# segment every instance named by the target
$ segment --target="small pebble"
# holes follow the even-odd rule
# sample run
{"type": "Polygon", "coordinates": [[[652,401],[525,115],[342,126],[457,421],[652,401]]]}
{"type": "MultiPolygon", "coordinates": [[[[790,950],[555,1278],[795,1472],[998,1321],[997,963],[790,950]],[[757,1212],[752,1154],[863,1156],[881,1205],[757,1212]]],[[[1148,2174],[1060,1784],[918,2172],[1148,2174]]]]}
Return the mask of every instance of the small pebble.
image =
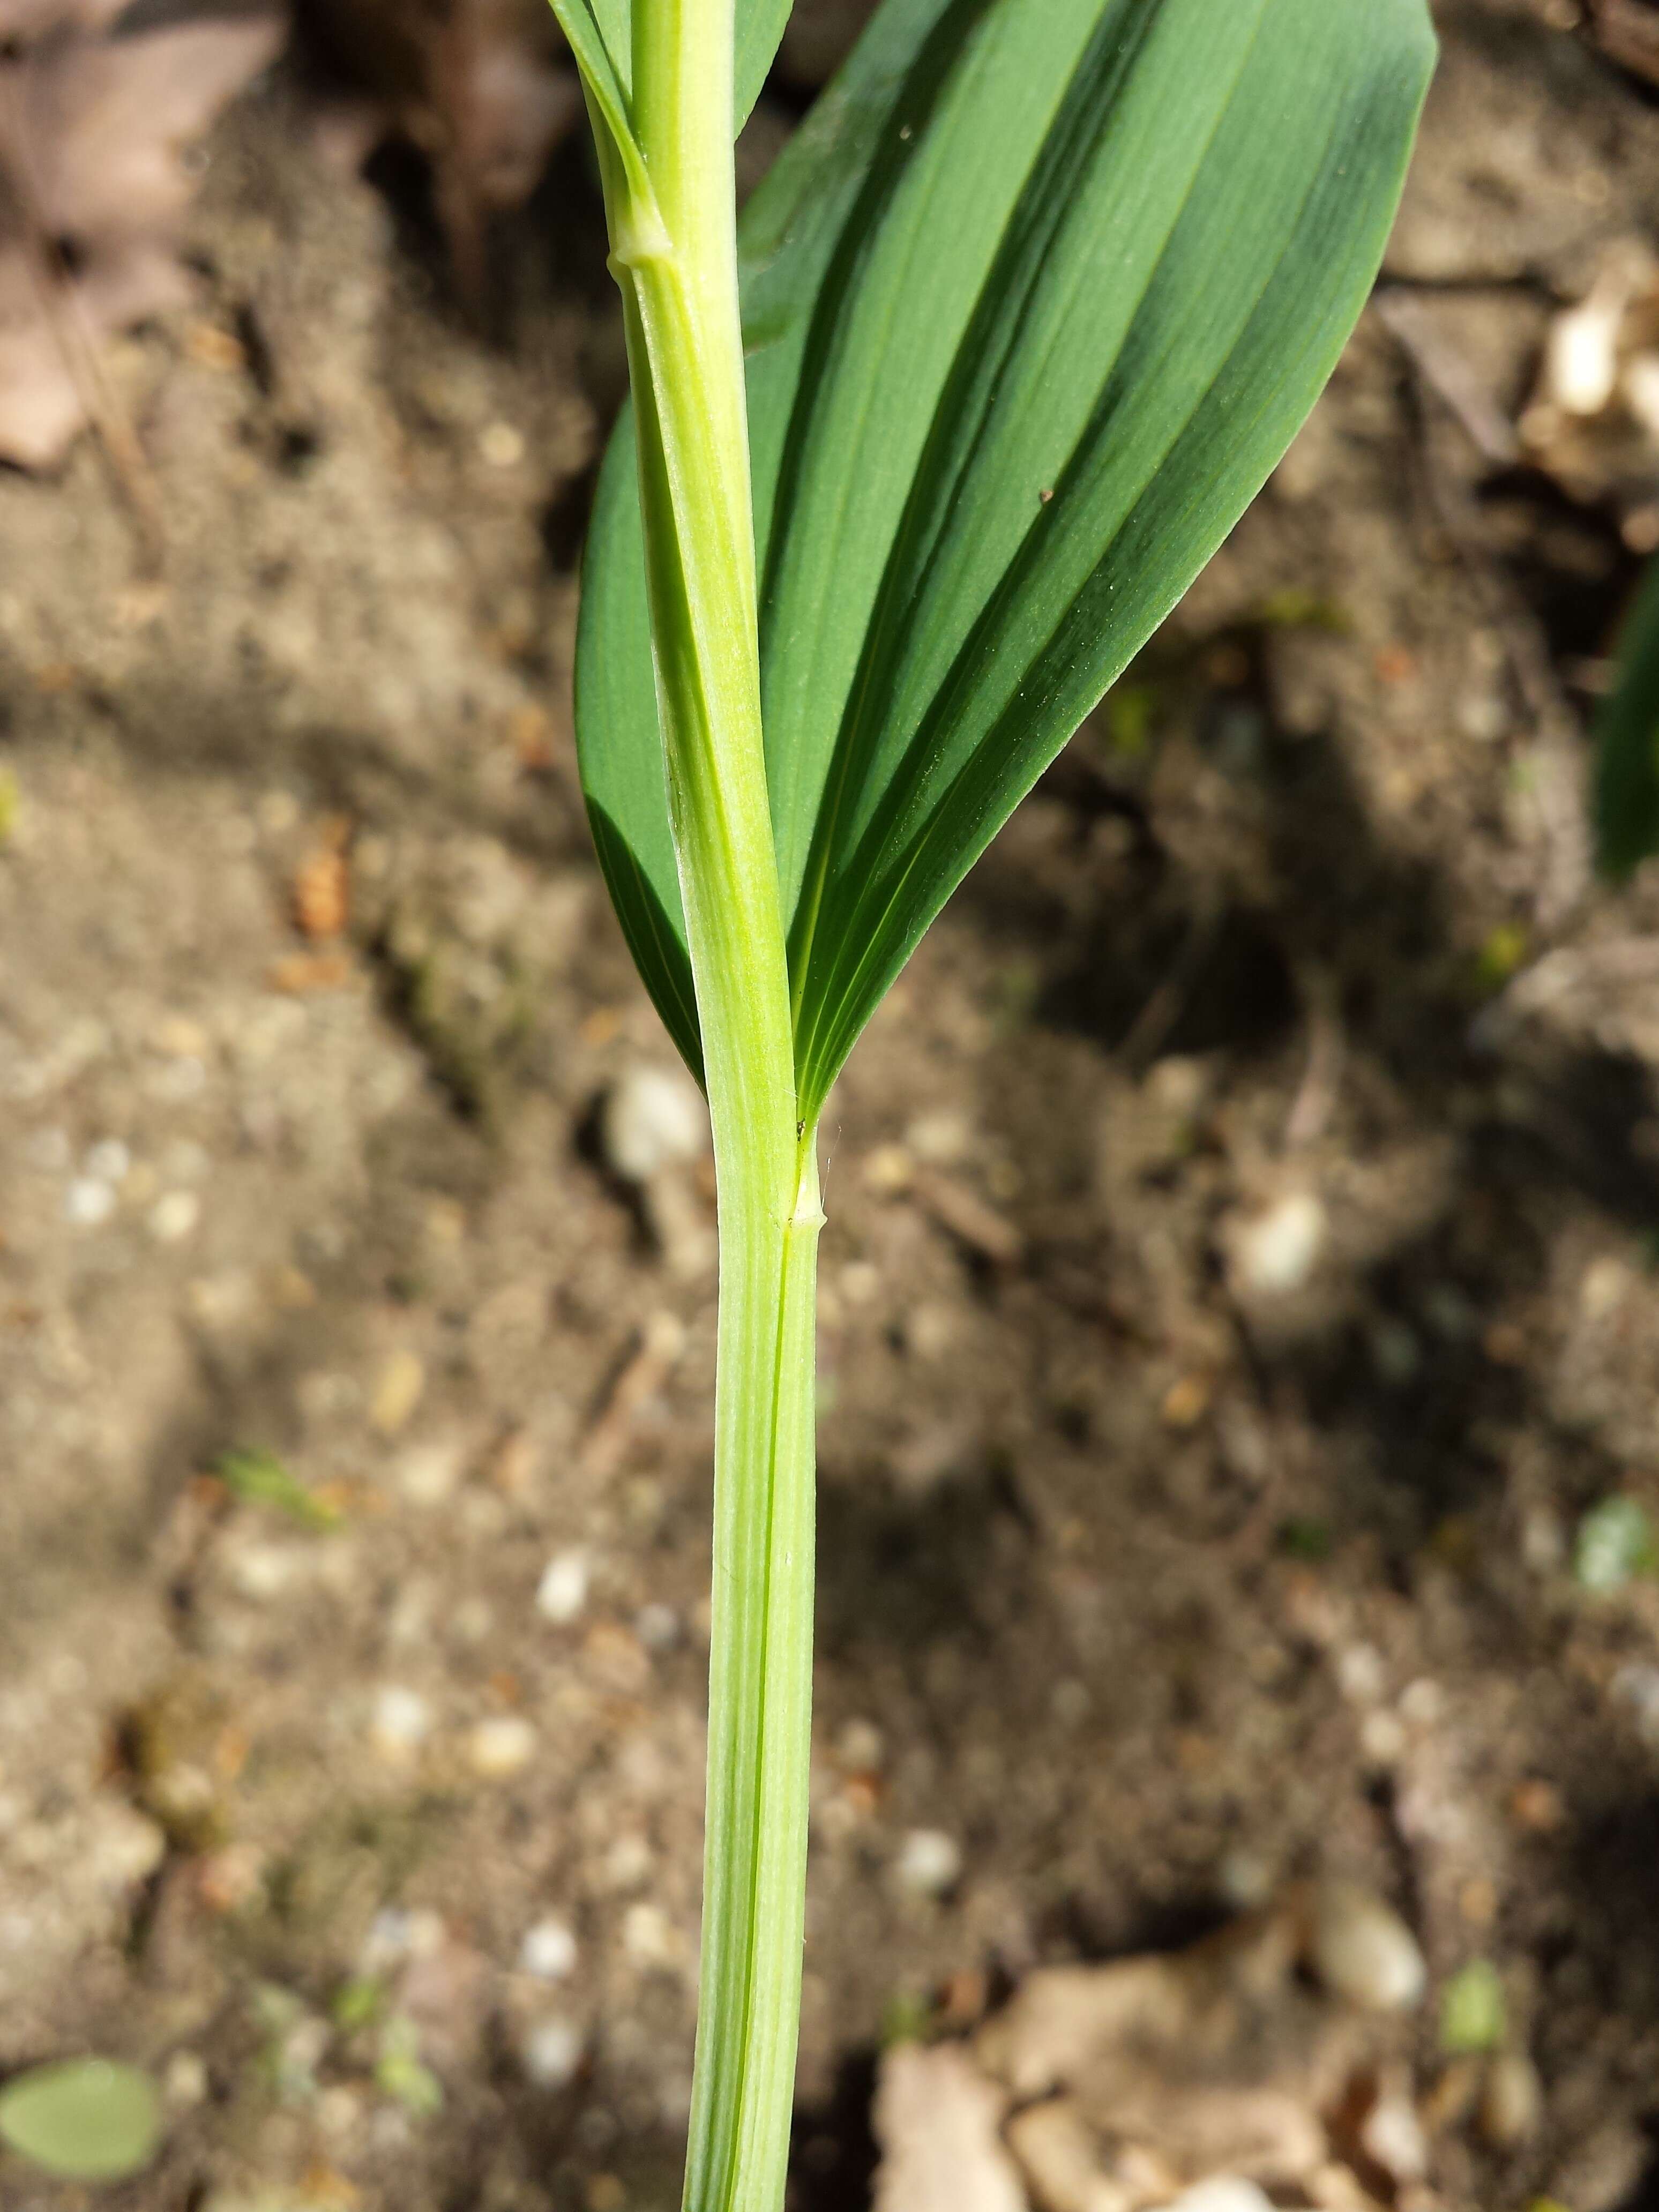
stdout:
{"type": "Polygon", "coordinates": [[[211,1040],[209,1031],[198,1022],[181,1015],[173,1014],[162,1018],[152,1033],[149,1041],[152,1049],[170,1058],[204,1058],[210,1048],[211,1040]]]}
{"type": "Polygon", "coordinates": [[[104,1805],[100,1800],[97,1821],[84,1853],[88,1870],[103,1888],[119,1893],[149,1878],[161,1865],[167,1854],[167,1839],[161,1826],[125,1804],[104,1805]]]}
{"type": "Polygon", "coordinates": [[[93,1145],[87,1153],[83,1164],[83,1175],[112,1184],[119,1184],[132,1166],[130,1148],[119,1139],[106,1139],[93,1145]]]}
{"type": "Polygon", "coordinates": [[[519,1970],[538,1979],[553,1982],[567,1979],[575,1968],[579,1950],[574,1935],[565,1923],[550,1917],[536,1923],[525,1935],[519,1955],[519,1970]]]}
{"type": "Polygon", "coordinates": [[[530,1764],[537,1747],[537,1734],[532,1723],[522,1717],[510,1715],[493,1717],[477,1723],[468,1737],[468,1757],[474,1771],[486,1779],[502,1779],[520,1772],[530,1764]]]}
{"type": "Polygon", "coordinates": [[[294,1546],[253,1543],[245,1546],[234,1555],[230,1568],[231,1577],[239,1594],[253,1602],[265,1602],[283,1595],[305,1577],[310,1563],[294,1546]]]}
{"type": "Polygon", "coordinates": [[[207,2064],[198,2052],[188,2049],[179,2049],[168,2059],[162,2077],[163,2094],[167,2104],[175,2110],[185,2111],[200,2106],[207,2097],[210,2085],[207,2064]]]}
{"type": "Polygon", "coordinates": [[[1386,1669],[1382,1656],[1374,1645],[1362,1643],[1344,1647],[1335,1656],[1335,1672],[1340,1690],[1346,1699],[1358,1705],[1374,1705],[1381,1701],[1386,1687],[1386,1669]]]}
{"type": "Polygon", "coordinates": [[[1404,1753],[1407,1744],[1407,1733],[1402,1722],[1392,1712],[1383,1710],[1367,1713],[1359,1730],[1360,1748],[1368,1765],[1377,1771],[1394,1766],[1404,1753]]]}
{"type": "Polygon", "coordinates": [[[556,1553],[547,1564],[538,1584],[535,1603],[542,1618],[556,1626],[568,1626],[578,1620],[586,1607],[591,1576],[589,1555],[584,1549],[574,1547],[556,1553]]]}
{"type": "Polygon", "coordinates": [[[1219,1863],[1217,1875],[1218,1887],[1223,1899],[1237,1911],[1255,1911],[1267,1903],[1275,1887],[1275,1870],[1271,1859],[1245,1845],[1237,1845],[1227,1852],[1219,1863]]]}
{"type": "Polygon", "coordinates": [[[459,1481],[465,1454],[460,1443],[452,1439],[423,1443],[407,1451],[398,1461],[396,1476],[398,1491],[410,1504],[424,1509],[445,1504],[453,1496],[459,1481]]]}
{"type": "Polygon", "coordinates": [[[407,1760],[430,1734],[431,1715],[427,1700],[413,1690],[391,1684],[381,1688],[375,1697],[372,1730],[376,1746],[385,1758],[397,1763],[407,1760]]]}
{"type": "Polygon", "coordinates": [[[848,1771],[859,1773],[879,1772],[885,1759],[885,1743],[881,1730],[867,1719],[854,1718],[845,1723],[836,1739],[835,1755],[837,1764],[848,1771]]]}
{"type": "Polygon", "coordinates": [[[1359,2132],[1359,2141],[1368,2157],[1400,2186],[1423,2180],[1428,2172],[1429,2154],[1426,2137],[1413,2100],[1405,2084],[1394,2082],[1384,2088],[1364,2121],[1359,2132]]]}
{"type": "Polygon", "coordinates": [[[957,1840],[944,1832],[929,1828],[909,1831],[902,1842],[896,1866],[897,1878],[902,1887],[914,1894],[936,1898],[943,1896],[956,1885],[963,1871],[963,1854],[957,1840]]]}
{"type": "Polygon", "coordinates": [[[682,1626],[678,1614],[671,1606],[653,1601],[641,1607],[635,1618],[635,1632],[647,1650],[659,1653],[672,1650],[681,1639],[682,1626]]]}
{"type": "Polygon", "coordinates": [[[370,1421],[382,1436],[394,1436],[406,1425],[422,1395],[425,1385],[425,1371],[419,1357],[405,1347],[392,1353],[383,1367],[377,1380],[370,1406],[370,1421]]]}
{"type": "Polygon", "coordinates": [[[520,2048],[521,2061],[526,2078],[537,2087],[553,2089],[567,2086],[580,2071],[585,2051],[585,2036],[577,2023],[560,2014],[546,2015],[532,2023],[526,2034],[520,2048]]]}
{"type": "Polygon", "coordinates": [[[1303,1191],[1285,1193],[1264,1212],[1237,1230],[1235,1244],[1236,1261],[1242,1283],[1249,1291],[1269,1296],[1287,1294],[1303,1287],[1311,1277],[1322,1252],[1328,1233],[1328,1218],[1323,1204],[1313,1193],[1303,1191]]]}
{"type": "Polygon", "coordinates": [[[198,1224],[202,1205],[198,1194],[191,1190],[178,1189],[165,1194],[154,1206],[148,1218],[150,1233],[158,1242],[167,1243],[179,1242],[189,1236],[198,1224]]]}
{"type": "Polygon", "coordinates": [[[1479,2112],[1481,2131],[1491,2146],[1501,2151],[1511,2151],[1531,2141],[1539,2131],[1543,2114],[1543,2090],[1537,2069],[1526,2052],[1503,2052],[1493,2059],[1488,2070],[1479,2112]]]}
{"type": "Polygon", "coordinates": [[[1318,1977],[1333,1993],[1367,2009],[1388,2011],[1409,2009],[1421,2002],[1427,1982],[1426,1965],[1416,1940],[1401,1918],[1379,1896],[1354,1882],[1334,1881],[1320,1884],[1315,1901],[1309,1960],[1318,1977]]]}
{"type": "Polygon", "coordinates": [[[1611,1683],[1611,1698],[1630,1717],[1638,1738],[1650,1749],[1659,1750],[1659,1668],[1649,1662],[1631,1661],[1620,1668],[1611,1683]]]}
{"type": "Polygon", "coordinates": [[[485,425],[478,435],[478,452],[488,466],[506,470],[517,466],[524,459],[526,448],[524,435],[516,427],[504,421],[496,420],[485,425]]]}
{"type": "Polygon", "coordinates": [[[684,1958],[684,1945],[679,1931],[660,1907],[643,1900],[629,1907],[623,1922],[623,1942],[625,1953],[636,1966],[651,1970],[672,1969],[678,1966],[684,1958]]]}
{"type": "Polygon", "coordinates": [[[88,1227],[98,1225],[108,1218],[116,1206],[115,1192],[108,1182],[90,1177],[79,1177],[70,1182],[65,1191],[63,1210],[64,1218],[75,1226],[88,1227]]]}
{"type": "Polygon", "coordinates": [[[1165,2208],[1165,2212],[1274,2212],[1271,2201],[1255,2182],[1238,2177],[1214,2176],[1183,2191],[1165,2208]]]}
{"type": "Polygon", "coordinates": [[[666,1168],[694,1162],[708,1149],[709,1135],[707,1109],[701,1094],[687,1076],[665,1068],[639,1066],[624,1072],[607,1094],[601,1115],[601,1138],[607,1164],[623,1181],[640,1186],[650,1182],[666,1168]]]}

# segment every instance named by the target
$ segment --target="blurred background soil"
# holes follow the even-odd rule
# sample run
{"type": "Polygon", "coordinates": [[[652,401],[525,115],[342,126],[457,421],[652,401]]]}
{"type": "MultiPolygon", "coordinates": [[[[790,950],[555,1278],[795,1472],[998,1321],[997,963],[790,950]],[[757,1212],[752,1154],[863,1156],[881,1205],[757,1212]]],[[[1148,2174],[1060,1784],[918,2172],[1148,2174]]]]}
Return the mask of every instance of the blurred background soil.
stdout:
{"type": "MultiPolygon", "coordinates": [[[[161,2162],[106,2201],[131,2212],[666,2207],[684,2137],[693,2015],[706,1653],[714,1215],[697,1108],[631,972],[589,851],[574,763],[568,683],[585,506],[623,376],[596,193],[557,53],[485,57],[520,135],[474,159],[418,57],[395,82],[375,9],[321,9],[224,110],[191,167],[163,300],[88,347],[52,465],[0,475],[0,2067],[94,2049],[153,2068],[170,2112],[161,2162]]],[[[1659,892],[1592,888],[1583,817],[1587,720],[1640,554],[1659,539],[1659,447],[1634,410],[1583,422],[1540,387],[1561,316],[1659,240],[1659,106],[1640,66],[1641,7],[1443,0],[1444,60],[1382,289],[1310,423],[1228,546],[960,893],[859,1049],[825,1120],[820,1652],[797,2191],[811,2212],[866,2202],[873,2054],[896,2032],[971,2027],[1037,1966],[1176,1947],[1304,1879],[1340,1878],[1392,1903],[1427,1963],[1428,1994],[1395,2039],[1429,2148],[1426,2173],[1370,2172],[1371,2202],[1638,2212],[1659,2194],[1659,1583],[1592,1547],[1610,1498],[1659,1507],[1659,892]],[[1440,1993],[1489,1960],[1538,2105],[1506,2133],[1454,2087],[1440,1993]]],[[[846,39],[845,8],[807,8],[743,152],[757,175],[846,39]]],[[[11,2163],[0,2199],[44,2212],[82,2200],[11,2163]]]]}

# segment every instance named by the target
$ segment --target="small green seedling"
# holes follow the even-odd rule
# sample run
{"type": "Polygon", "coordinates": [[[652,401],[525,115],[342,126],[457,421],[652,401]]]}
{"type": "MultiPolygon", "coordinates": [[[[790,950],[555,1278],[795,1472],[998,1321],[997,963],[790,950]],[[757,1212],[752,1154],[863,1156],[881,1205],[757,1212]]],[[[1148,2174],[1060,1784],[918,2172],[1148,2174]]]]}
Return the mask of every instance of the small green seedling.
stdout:
{"type": "Polygon", "coordinates": [[[277,1458],[264,1450],[240,1449],[223,1452],[214,1464],[214,1475],[237,1500],[269,1508],[306,1528],[320,1533],[337,1528],[342,1518],[338,1509],[291,1473],[277,1458]]]}
{"type": "Polygon", "coordinates": [[[624,315],[634,399],[605,465],[586,563],[576,684],[580,769],[599,859],[639,970],[711,1109],[720,1225],[714,1564],[702,1998],[685,2197],[691,2212],[775,2212],[783,2193],[801,1975],[812,1612],[814,1320],[820,1114],[851,1047],[952,890],[1231,530],[1308,414],[1367,297],[1393,216],[1434,49],[1425,0],[889,0],[736,224],[732,143],[776,52],[790,0],[551,0],[583,76],[624,315]]]}
{"type": "Polygon", "coordinates": [[[1635,1578],[1659,1572],[1659,1542],[1650,1515],[1638,1499],[1616,1494],[1601,1501],[1584,1514],[1578,1525],[1572,1554],[1575,1578],[1583,1589],[1600,1595],[1616,1591],[1635,1578]]]}
{"type": "Polygon", "coordinates": [[[1441,1996],[1440,2045],[1448,2055],[1481,2055],[1498,2049],[1507,2034],[1507,2014],[1502,1981],[1491,1961],[1479,1958],[1468,1963],[1449,1978],[1441,1996]]]}

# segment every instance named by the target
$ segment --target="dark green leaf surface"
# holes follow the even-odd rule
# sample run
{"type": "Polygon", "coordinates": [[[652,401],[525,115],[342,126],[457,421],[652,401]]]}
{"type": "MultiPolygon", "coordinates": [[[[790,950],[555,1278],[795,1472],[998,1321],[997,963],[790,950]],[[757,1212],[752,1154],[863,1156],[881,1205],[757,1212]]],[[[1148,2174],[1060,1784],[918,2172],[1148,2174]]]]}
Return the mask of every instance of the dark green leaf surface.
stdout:
{"type": "MultiPolygon", "coordinates": [[[[631,0],[551,0],[555,13],[591,86],[614,88],[620,110],[625,112],[631,87],[632,54],[631,0]]],[[[736,0],[735,111],[738,127],[748,119],[774,60],[790,12],[791,0],[736,0]]]]}
{"type": "Polygon", "coordinates": [[[1626,879],[1642,861],[1659,851],[1659,560],[1650,566],[1634,604],[1621,644],[1619,680],[1598,718],[1595,812],[1598,859],[1604,872],[1616,880],[1626,879]]]}
{"type": "MultiPolygon", "coordinates": [[[[945,899],[1025,792],[1215,550],[1289,442],[1334,364],[1378,267],[1433,54],[1419,0],[887,0],[853,58],[749,206],[742,229],[769,777],[791,951],[802,1115],[815,1114],[857,1034],[945,899]]],[[[651,677],[631,433],[624,422],[606,462],[588,555],[578,675],[581,763],[602,862],[637,961],[679,1046],[696,1066],[696,1039],[651,677]]]]}

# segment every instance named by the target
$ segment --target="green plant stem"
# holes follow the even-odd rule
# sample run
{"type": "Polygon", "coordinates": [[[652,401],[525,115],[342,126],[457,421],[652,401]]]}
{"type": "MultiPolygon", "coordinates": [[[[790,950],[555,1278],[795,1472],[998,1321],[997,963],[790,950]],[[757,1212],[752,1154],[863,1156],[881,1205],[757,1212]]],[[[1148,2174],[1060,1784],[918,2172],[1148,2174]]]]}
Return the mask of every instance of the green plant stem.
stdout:
{"type": "Polygon", "coordinates": [[[811,1662],[815,1270],[819,1211],[814,1128],[799,1126],[787,960],[762,743],[753,537],[736,259],[732,131],[733,0],[635,0],[631,123],[649,197],[595,118],[635,395],[655,668],[673,829],[702,1034],[719,1192],[720,1250],[708,1778],[701,2002],[685,2196],[688,2212],[775,2212],[782,2199],[793,2094],[801,1972],[811,1662]]]}

